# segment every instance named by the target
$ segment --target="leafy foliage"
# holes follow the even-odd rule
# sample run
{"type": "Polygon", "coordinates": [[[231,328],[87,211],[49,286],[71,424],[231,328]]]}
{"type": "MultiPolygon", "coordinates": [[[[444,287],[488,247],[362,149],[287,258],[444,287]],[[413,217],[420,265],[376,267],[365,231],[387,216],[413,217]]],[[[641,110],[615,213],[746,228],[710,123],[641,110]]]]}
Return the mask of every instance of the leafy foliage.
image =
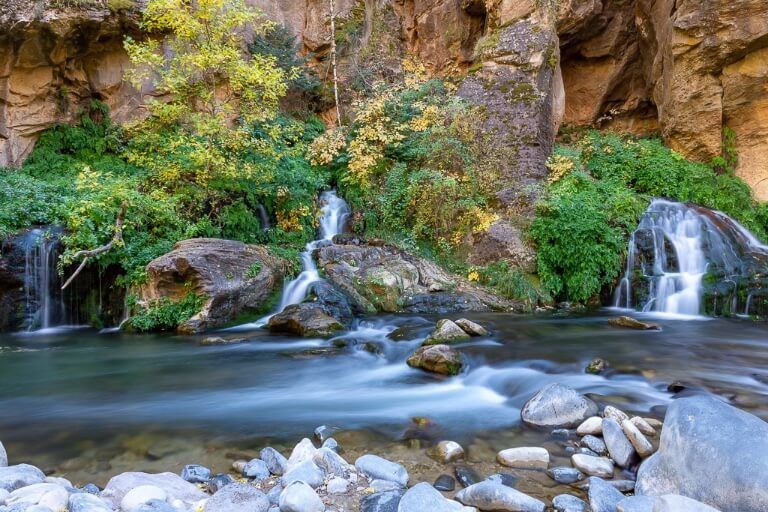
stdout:
{"type": "MultiPolygon", "coordinates": [[[[145,305],[130,318],[130,328],[139,332],[158,331],[167,331],[174,330],[199,312],[205,302],[205,298],[189,292],[185,297],[178,301],[173,301],[167,298],[162,298],[145,305]]],[[[131,301],[133,306],[137,306],[135,296],[131,301]]]]}

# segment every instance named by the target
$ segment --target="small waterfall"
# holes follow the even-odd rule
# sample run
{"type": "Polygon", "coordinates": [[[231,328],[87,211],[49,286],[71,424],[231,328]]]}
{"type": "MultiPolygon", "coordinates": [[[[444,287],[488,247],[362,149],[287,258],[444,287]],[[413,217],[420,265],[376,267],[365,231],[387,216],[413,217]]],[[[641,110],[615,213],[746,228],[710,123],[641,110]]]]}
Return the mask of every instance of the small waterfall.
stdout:
{"type": "Polygon", "coordinates": [[[701,207],[659,199],[654,199],[640,220],[638,227],[631,235],[628,248],[627,267],[614,296],[614,306],[652,312],[685,315],[698,315],[708,309],[730,314],[743,313],[739,308],[740,295],[744,295],[744,310],[748,311],[752,303],[752,292],[744,291],[742,282],[761,272],[761,266],[768,261],[768,247],[761,245],[752,233],[723,213],[701,207]],[[702,301],[704,295],[711,296],[714,306],[706,308],[702,301]]]}
{"type": "Polygon", "coordinates": [[[349,208],[346,202],[336,195],[335,191],[330,190],[323,193],[320,198],[321,204],[320,231],[318,239],[307,244],[305,250],[301,253],[302,271],[296,278],[285,285],[277,312],[281,311],[287,306],[300,303],[305,299],[307,292],[312,284],[321,280],[318,270],[311,253],[322,244],[330,242],[335,235],[342,233],[349,215],[349,208]]]}
{"type": "Polygon", "coordinates": [[[37,329],[47,329],[64,319],[65,313],[58,288],[59,278],[57,271],[58,252],[59,246],[58,231],[35,228],[25,233],[20,240],[24,254],[24,295],[25,299],[24,314],[24,328],[29,331],[37,329]]]}

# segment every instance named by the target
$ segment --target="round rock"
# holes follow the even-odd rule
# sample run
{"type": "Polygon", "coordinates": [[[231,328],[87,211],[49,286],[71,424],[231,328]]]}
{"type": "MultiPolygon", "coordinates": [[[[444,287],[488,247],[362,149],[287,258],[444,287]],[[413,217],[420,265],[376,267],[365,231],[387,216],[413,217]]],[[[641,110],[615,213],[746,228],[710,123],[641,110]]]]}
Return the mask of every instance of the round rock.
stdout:
{"type": "Polygon", "coordinates": [[[434,447],[430,451],[430,456],[439,462],[445,463],[449,463],[463,458],[465,453],[463,448],[457,443],[453,441],[449,441],[441,441],[434,447]]]}
{"type": "Polygon", "coordinates": [[[270,503],[265,494],[251,485],[239,483],[234,483],[225,487],[205,502],[203,512],[266,512],[270,507],[270,503]]]}
{"type": "Polygon", "coordinates": [[[372,479],[380,479],[394,482],[402,486],[406,486],[408,482],[408,474],[406,470],[402,465],[391,462],[381,457],[369,453],[358,458],[355,463],[355,467],[362,473],[372,479]]]}
{"type": "Polygon", "coordinates": [[[313,488],[301,481],[295,481],[284,488],[279,499],[279,507],[281,512],[325,512],[325,506],[322,501],[313,488]]]}
{"type": "Polygon", "coordinates": [[[603,420],[603,436],[605,444],[612,459],[621,467],[628,467],[635,462],[637,458],[637,454],[633,446],[628,439],[619,423],[614,419],[610,417],[603,420]]]}
{"type": "Polygon", "coordinates": [[[614,465],[612,461],[606,457],[599,457],[583,454],[574,454],[571,458],[573,466],[587,475],[608,478],[612,477],[614,472],[614,465]]]}
{"type": "Polygon", "coordinates": [[[282,454],[272,447],[266,447],[260,451],[260,459],[264,461],[268,469],[271,474],[279,476],[283,475],[286,470],[287,464],[287,460],[282,454]]]}
{"type": "Polygon", "coordinates": [[[183,468],[181,473],[181,477],[185,480],[192,483],[205,483],[210,479],[211,475],[211,470],[203,466],[199,465],[188,465],[183,468]]]}
{"type": "Polygon", "coordinates": [[[542,502],[513,488],[493,482],[485,481],[470,486],[456,493],[455,499],[464,505],[476,507],[481,510],[527,512],[544,512],[546,505],[542,502]]]}
{"type": "Polygon", "coordinates": [[[155,500],[166,501],[168,497],[166,492],[161,488],[151,485],[141,485],[130,490],[121,500],[120,507],[123,512],[138,512],[139,508],[151,500],[155,500]]]}
{"type": "Polygon", "coordinates": [[[498,462],[506,466],[519,469],[545,469],[548,467],[550,458],[549,453],[546,449],[538,447],[519,447],[517,448],[512,448],[500,451],[496,457],[498,462]]]}
{"type": "Polygon", "coordinates": [[[582,500],[573,495],[565,494],[560,494],[562,495],[555,496],[553,500],[553,506],[556,512],[587,512],[588,508],[587,504],[582,500]]]}
{"type": "Polygon", "coordinates": [[[576,432],[579,436],[592,435],[602,435],[602,418],[597,416],[593,416],[588,418],[577,427],[576,432]]]}
{"type": "Polygon", "coordinates": [[[568,428],[578,426],[587,418],[596,414],[598,410],[597,405],[591,400],[569,387],[559,383],[553,383],[544,387],[526,402],[521,412],[521,417],[524,422],[531,426],[546,428],[556,428],[561,427],[568,428]]]}

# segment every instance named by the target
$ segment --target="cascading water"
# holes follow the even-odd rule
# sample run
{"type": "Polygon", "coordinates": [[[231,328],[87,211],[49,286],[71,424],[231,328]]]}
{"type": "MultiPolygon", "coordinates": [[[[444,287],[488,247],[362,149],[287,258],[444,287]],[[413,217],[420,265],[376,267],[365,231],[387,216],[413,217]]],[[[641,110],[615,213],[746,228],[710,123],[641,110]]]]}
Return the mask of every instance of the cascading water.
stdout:
{"type": "Polygon", "coordinates": [[[64,316],[63,302],[59,300],[58,283],[57,265],[59,240],[57,232],[40,228],[36,228],[25,233],[20,240],[24,253],[24,328],[29,331],[36,329],[46,329],[51,327],[54,323],[62,320],[64,316]]]}
{"type": "Polygon", "coordinates": [[[740,293],[744,295],[744,308],[748,314],[754,291],[744,290],[745,282],[765,269],[764,263],[768,260],[768,247],[760,244],[754,236],[742,226],[723,213],[701,207],[659,199],[654,199],[642,217],[629,242],[626,271],[615,293],[614,306],[622,308],[633,308],[648,312],[688,315],[698,315],[704,312],[727,314],[738,314],[740,293]],[[721,297],[720,305],[702,303],[705,295],[715,301],[721,297]],[[728,297],[728,304],[723,312],[724,297],[728,297]]]}

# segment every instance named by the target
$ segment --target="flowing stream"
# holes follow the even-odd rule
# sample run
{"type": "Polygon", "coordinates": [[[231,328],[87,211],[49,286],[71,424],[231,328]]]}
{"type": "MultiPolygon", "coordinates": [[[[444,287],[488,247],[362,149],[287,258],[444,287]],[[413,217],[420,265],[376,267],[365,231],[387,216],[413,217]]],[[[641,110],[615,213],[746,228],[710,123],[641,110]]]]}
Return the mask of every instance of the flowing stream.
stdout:
{"type": "Polygon", "coordinates": [[[24,292],[25,296],[24,325],[25,330],[29,331],[47,329],[64,320],[64,305],[58,290],[59,281],[56,267],[59,247],[58,231],[36,228],[26,232],[20,240],[24,253],[24,292]]]}

